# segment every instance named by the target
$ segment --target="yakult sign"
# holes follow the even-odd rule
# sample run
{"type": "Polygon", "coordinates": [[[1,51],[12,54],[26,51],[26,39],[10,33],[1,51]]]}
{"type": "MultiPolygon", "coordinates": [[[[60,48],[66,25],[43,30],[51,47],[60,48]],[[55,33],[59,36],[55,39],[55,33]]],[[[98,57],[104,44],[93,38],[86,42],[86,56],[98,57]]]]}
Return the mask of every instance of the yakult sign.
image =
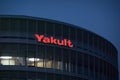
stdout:
{"type": "Polygon", "coordinates": [[[44,43],[47,44],[52,44],[60,46],[64,46],[72,48],[73,46],[72,41],[68,39],[61,39],[63,40],[57,39],[54,37],[53,36],[47,37],[44,35],[35,34],[35,36],[38,42],[44,43]]]}

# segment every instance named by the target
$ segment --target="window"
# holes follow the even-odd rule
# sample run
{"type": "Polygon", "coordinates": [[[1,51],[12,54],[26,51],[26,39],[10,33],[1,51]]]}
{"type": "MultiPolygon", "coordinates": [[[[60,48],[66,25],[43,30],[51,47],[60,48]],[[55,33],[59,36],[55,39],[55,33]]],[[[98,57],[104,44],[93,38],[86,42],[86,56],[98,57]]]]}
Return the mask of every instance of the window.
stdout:
{"type": "Polygon", "coordinates": [[[55,55],[55,59],[56,63],[52,66],[56,69],[62,70],[62,49],[60,48],[55,47],[55,53],[54,57],[55,55]]]}
{"type": "Polygon", "coordinates": [[[38,46],[37,55],[36,55],[39,59],[40,60],[36,63],[37,67],[45,67],[45,47],[43,46],[38,46]]]}
{"type": "Polygon", "coordinates": [[[75,41],[76,35],[76,28],[70,27],[70,39],[75,41]]]}
{"type": "Polygon", "coordinates": [[[0,18],[0,32],[9,32],[10,28],[10,19],[8,18],[0,18]]]}
{"type": "Polygon", "coordinates": [[[48,35],[52,36],[54,33],[54,27],[53,23],[47,22],[46,23],[46,31],[47,35],[48,35]]]}
{"type": "Polygon", "coordinates": [[[90,32],[88,37],[89,41],[89,46],[92,46],[93,48],[93,34],[91,33],[90,32]]]}
{"type": "Polygon", "coordinates": [[[60,24],[54,24],[55,26],[55,36],[58,37],[62,37],[62,25],[60,24]]]}
{"type": "Polygon", "coordinates": [[[54,54],[54,50],[53,52],[54,48],[52,47],[46,47],[47,52],[46,50],[45,64],[45,67],[48,68],[53,68],[53,64],[54,56],[53,58],[54,54]]]}
{"type": "Polygon", "coordinates": [[[88,45],[88,32],[84,31],[83,34],[83,43],[86,45],[88,45]]]}
{"type": "Polygon", "coordinates": [[[83,31],[79,29],[77,29],[77,39],[78,41],[76,42],[81,43],[83,42],[83,31]]]}
{"type": "Polygon", "coordinates": [[[94,35],[94,48],[97,49],[98,47],[98,36],[96,35],[94,35]]]}
{"type": "Polygon", "coordinates": [[[69,39],[69,34],[68,36],[69,32],[69,26],[63,25],[63,38],[69,39]]]}
{"type": "Polygon", "coordinates": [[[28,48],[27,55],[27,66],[35,66],[35,64],[38,60],[39,62],[39,58],[36,57],[36,46],[35,45],[32,45],[28,46],[27,50],[28,48]]]}
{"type": "Polygon", "coordinates": [[[10,21],[10,32],[12,33],[16,32],[14,33],[18,33],[19,31],[19,26],[20,28],[19,23],[19,19],[16,18],[16,19],[11,18],[10,21]]]}
{"type": "Polygon", "coordinates": [[[43,21],[38,21],[38,22],[37,26],[38,24],[37,29],[37,33],[41,34],[45,34],[45,22],[43,21]]]}
{"type": "Polygon", "coordinates": [[[20,26],[19,30],[20,28],[20,33],[26,33],[27,31],[27,20],[25,19],[20,19],[19,26],[20,26]]]}
{"type": "Polygon", "coordinates": [[[35,34],[36,32],[36,21],[34,20],[28,20],[28,32],[32,34],[35,34]]]}
{"type": "Polygon", "coordinates": [[[69,71],[69,66],[70,68],[69,63],[69,51],[67,49],[63,49],[63,70],[65,71],[69,71]]]}
{"type": "Polygon", "coordinates": [[[18,57],[8,56],[0,56],[0,65],[21,65],[21,66],[25,64],[22,62],[24,62],[22,57],[18,57]]]}
{"type": "Polygon", "coordinates": [[[70,51],[69,55],[70,53],[69,58],[70,56],[70,71],[74,73],[76,73],[76,67],[77,65],[76,64],[77,60],[76,62],[77,58],[76,57],[77,53],[74,51],[70,51]]]}
{"type": "Polygon", "coordinates": [[[83,72],[83,54],[82,53],[78,53],[77,58],[77,63],[78,67],[77,70],[78,74],[84,73],[83,72]]]}

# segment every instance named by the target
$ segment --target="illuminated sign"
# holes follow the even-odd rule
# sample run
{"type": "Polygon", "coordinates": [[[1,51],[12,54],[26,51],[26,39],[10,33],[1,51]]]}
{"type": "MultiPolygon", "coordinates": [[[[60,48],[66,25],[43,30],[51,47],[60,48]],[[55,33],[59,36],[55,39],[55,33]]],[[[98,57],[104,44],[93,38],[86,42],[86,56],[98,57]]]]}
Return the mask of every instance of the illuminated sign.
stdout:
{"type": "Polygon", "coordinates": [[[72,42],[70,41],[72,40],[66,39],[61,39],[63,40],[57,39],[54,37],[53,36],[47,37],[44,35],[35,34],[35,36],[38,42],[40,42],[48,44],[52,44],[62,46],[66,46],[72,48],[73,46],[72,42]]]}

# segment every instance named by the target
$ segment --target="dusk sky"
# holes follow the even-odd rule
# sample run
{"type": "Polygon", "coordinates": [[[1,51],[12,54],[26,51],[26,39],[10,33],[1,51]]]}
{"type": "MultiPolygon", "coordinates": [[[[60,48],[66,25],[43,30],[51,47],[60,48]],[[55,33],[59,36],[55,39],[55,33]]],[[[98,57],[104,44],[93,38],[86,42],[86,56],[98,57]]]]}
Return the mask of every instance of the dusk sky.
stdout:
{"type": "MultiPolygon", "coordinates": [[[[37,17],[46,18],[60,21],[65,22],[79,26],[89,30],[103,37],[114,44],[117,49],[119,54],[119,59],[120,57],[120,0],[0,0],[0,15],[23,15],[37,17]]],[[[120,58],[119,60],[119,68],[120,66],[120,58]]],[[[119,70],[120,72],[120,69],[119,70]]]]}

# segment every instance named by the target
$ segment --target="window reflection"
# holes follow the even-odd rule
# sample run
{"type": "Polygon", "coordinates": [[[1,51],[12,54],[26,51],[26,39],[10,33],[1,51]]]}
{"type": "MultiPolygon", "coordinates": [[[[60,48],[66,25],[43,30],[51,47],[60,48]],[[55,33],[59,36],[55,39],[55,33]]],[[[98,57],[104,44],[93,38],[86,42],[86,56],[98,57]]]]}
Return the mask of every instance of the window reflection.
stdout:
{"type": "Polygon", "coordinates": [[[46,68],[52,68],[52,60],[47,60],[46,58],[45,63],[46,68]]]}
{"type": "Polygon", "coordinates": [[[6,56],[1,56],[0,59],[0,64],[3,65],[25,65],[24,61],[22,57],[18,57],[6,56]]]}
{"type": "Polygon", "coordinates": [[[19,57],[5,56],[1,56],[0,59],[0,64],[3,65],[18,65],[25,66],[25,62],[27,62],[27,66],[33,66],[40,67],[51,68],[58,69],[62,70],[62,62],[60,61],[55,61],[48,59],[32,58],[26,58],[26,59],[23,57],[19,57]]]}
{"type": "Polygon", "coordinates": [[[36,62],[36,66],[39,67],[43,67],[44,63],[43,64],[43,59],[38,59],[40,60],[36,62]]]}
{"type": "Polygon", "coordinates": [[[27,66],[32,66],[43,67],[43,59],[37,58],[27,58],[27,66]]]}

